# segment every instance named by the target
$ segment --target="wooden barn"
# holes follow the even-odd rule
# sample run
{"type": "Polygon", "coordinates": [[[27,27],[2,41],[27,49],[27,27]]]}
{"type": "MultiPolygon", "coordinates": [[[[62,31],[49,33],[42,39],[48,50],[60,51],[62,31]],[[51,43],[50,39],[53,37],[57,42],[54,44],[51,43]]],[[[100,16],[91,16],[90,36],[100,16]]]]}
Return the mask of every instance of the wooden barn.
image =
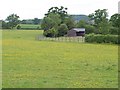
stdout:
{"type": "Polygon", "coordinates": [[[67,32],[67,36],[70,37],[83,36],[85,35],[85,28],[74,28],[72,29],[67,32]]]}

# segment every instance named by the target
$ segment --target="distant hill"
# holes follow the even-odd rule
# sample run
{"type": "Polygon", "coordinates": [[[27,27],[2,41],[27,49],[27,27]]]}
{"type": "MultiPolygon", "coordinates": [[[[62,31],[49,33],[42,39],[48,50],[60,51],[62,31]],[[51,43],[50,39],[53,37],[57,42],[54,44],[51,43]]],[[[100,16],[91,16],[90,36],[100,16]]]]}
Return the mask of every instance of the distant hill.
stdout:
{"type": "Polygon", "coordinates": [[[85,20],[83,21],[87,22],[91,19],[86,15],[69,15],[77,22],[81,20],[85,20]]]}

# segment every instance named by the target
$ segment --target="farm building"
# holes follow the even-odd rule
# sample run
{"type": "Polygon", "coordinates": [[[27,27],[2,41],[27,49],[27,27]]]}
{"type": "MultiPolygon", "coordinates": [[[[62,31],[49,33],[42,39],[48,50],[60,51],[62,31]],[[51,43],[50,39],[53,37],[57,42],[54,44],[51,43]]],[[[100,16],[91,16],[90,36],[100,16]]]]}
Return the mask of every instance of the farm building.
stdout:
{"type": "Polygon", "coordinates": [[[70,37],[80,36],[84,36],[85,34],[85,28],[74,28],[72,29],[67,32],[67,36],[70,37]]]}

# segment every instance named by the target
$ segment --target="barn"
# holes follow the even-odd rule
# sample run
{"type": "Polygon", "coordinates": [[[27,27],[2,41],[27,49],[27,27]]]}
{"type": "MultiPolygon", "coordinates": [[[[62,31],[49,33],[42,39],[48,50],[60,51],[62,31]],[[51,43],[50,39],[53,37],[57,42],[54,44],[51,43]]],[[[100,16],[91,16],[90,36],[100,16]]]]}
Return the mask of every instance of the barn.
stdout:
{"type": "Polygon", "coordinates": [[[85,35],[85,28],[74,28],[72,29],[67,32],[67,36],[70,37],[83,36],[85,35]]]}

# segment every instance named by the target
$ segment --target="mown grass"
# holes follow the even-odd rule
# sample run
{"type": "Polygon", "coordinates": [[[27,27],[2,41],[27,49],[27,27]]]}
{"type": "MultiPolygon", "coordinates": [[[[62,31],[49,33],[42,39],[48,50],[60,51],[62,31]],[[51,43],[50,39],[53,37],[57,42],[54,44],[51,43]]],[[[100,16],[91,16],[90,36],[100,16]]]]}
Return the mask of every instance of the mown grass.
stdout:
{"type": "Polygon", "coordinates": [[[14,30],[15,31],[11,31],[5,30],[7,31],[3,31],[3,55],[2,53],[3,59],[3,88],[117,88],[118,86],[118,46],[116,45],[95,44],[77,43],[60,42],[44,41],[39,41],[35,40],[35,36],[42,33],[42,31],[27,31],[22,30],[18,31],[14,30]]]}

